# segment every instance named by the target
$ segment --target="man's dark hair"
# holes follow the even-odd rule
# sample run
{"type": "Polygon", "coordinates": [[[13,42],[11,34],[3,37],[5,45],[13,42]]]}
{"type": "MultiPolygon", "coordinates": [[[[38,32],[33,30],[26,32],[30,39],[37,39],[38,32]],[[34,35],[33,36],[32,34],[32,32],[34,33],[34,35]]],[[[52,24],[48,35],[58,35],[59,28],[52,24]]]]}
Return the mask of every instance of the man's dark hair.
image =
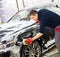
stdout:
{"type": "Polygon", "coordinates": [[[29,14],[29,16],[34,15],[38,13],[36,10],[31,10],[29,14]]]}

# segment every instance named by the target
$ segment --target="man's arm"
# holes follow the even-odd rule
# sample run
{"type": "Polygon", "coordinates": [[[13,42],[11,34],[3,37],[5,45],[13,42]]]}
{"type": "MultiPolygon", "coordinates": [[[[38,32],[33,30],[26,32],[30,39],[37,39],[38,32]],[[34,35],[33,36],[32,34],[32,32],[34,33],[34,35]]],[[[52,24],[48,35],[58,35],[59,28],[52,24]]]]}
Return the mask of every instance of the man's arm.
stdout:
{"type": "Polygon", "coordinates": [[[39,38],[44,34],[42,33],[38,33],[32,38],[32,42],[33,41],[39,38]]]}
{"type": "Polygon", "coordinates": [[[39,38],[44,34],[42,33],[37,33],[33,38],[23,39],[23,45],[28,45],[32,43],[32,41],[33,41],[39,38]]]}

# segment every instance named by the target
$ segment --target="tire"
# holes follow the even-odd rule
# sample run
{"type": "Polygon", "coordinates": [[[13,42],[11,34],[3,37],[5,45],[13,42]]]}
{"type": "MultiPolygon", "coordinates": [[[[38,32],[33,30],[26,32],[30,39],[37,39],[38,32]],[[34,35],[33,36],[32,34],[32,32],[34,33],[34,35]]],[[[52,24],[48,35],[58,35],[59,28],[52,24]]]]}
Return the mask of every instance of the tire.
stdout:
{"type": "Polygon", "coordinates": [[[0,54],[0,57],[10,57],[10,52],[9,51],[5,53],[4,52],[0,54]]]}
{"type": "Polygon", "coordinates": [[[35,42],[34,42],[31,44],[27,46],[23,46],[22,53],[21,52],[21,57],[40,57],[41,55],[41,50],[40,46],[36,40],[35,42]]]}

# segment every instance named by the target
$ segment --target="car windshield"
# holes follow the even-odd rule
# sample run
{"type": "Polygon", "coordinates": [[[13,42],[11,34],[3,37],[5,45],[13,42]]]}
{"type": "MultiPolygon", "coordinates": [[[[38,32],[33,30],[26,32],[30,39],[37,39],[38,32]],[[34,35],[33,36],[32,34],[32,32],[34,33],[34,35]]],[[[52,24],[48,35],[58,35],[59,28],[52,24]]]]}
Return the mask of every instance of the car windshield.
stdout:
{"type": "Polygon", "coordinates": [[[28,16],[29,10],[22,10],[18,12],[7,22],[11,22],[14,21],[12,22],[24,20],[29,20],[28,16]]]}

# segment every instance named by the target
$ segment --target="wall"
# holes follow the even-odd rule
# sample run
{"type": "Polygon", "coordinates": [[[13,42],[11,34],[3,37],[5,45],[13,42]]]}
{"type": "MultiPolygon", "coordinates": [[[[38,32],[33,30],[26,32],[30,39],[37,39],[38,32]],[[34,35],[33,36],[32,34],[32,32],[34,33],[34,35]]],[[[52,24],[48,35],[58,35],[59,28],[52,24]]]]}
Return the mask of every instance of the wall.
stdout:
{"type": "Polygon", "coordinates": [[[1,12],[2,20],[3,22],[7,22],[17,11],[16,0],[1,0],[2,2],[1,1],[2,6],[0,12],[1,12]]]}

